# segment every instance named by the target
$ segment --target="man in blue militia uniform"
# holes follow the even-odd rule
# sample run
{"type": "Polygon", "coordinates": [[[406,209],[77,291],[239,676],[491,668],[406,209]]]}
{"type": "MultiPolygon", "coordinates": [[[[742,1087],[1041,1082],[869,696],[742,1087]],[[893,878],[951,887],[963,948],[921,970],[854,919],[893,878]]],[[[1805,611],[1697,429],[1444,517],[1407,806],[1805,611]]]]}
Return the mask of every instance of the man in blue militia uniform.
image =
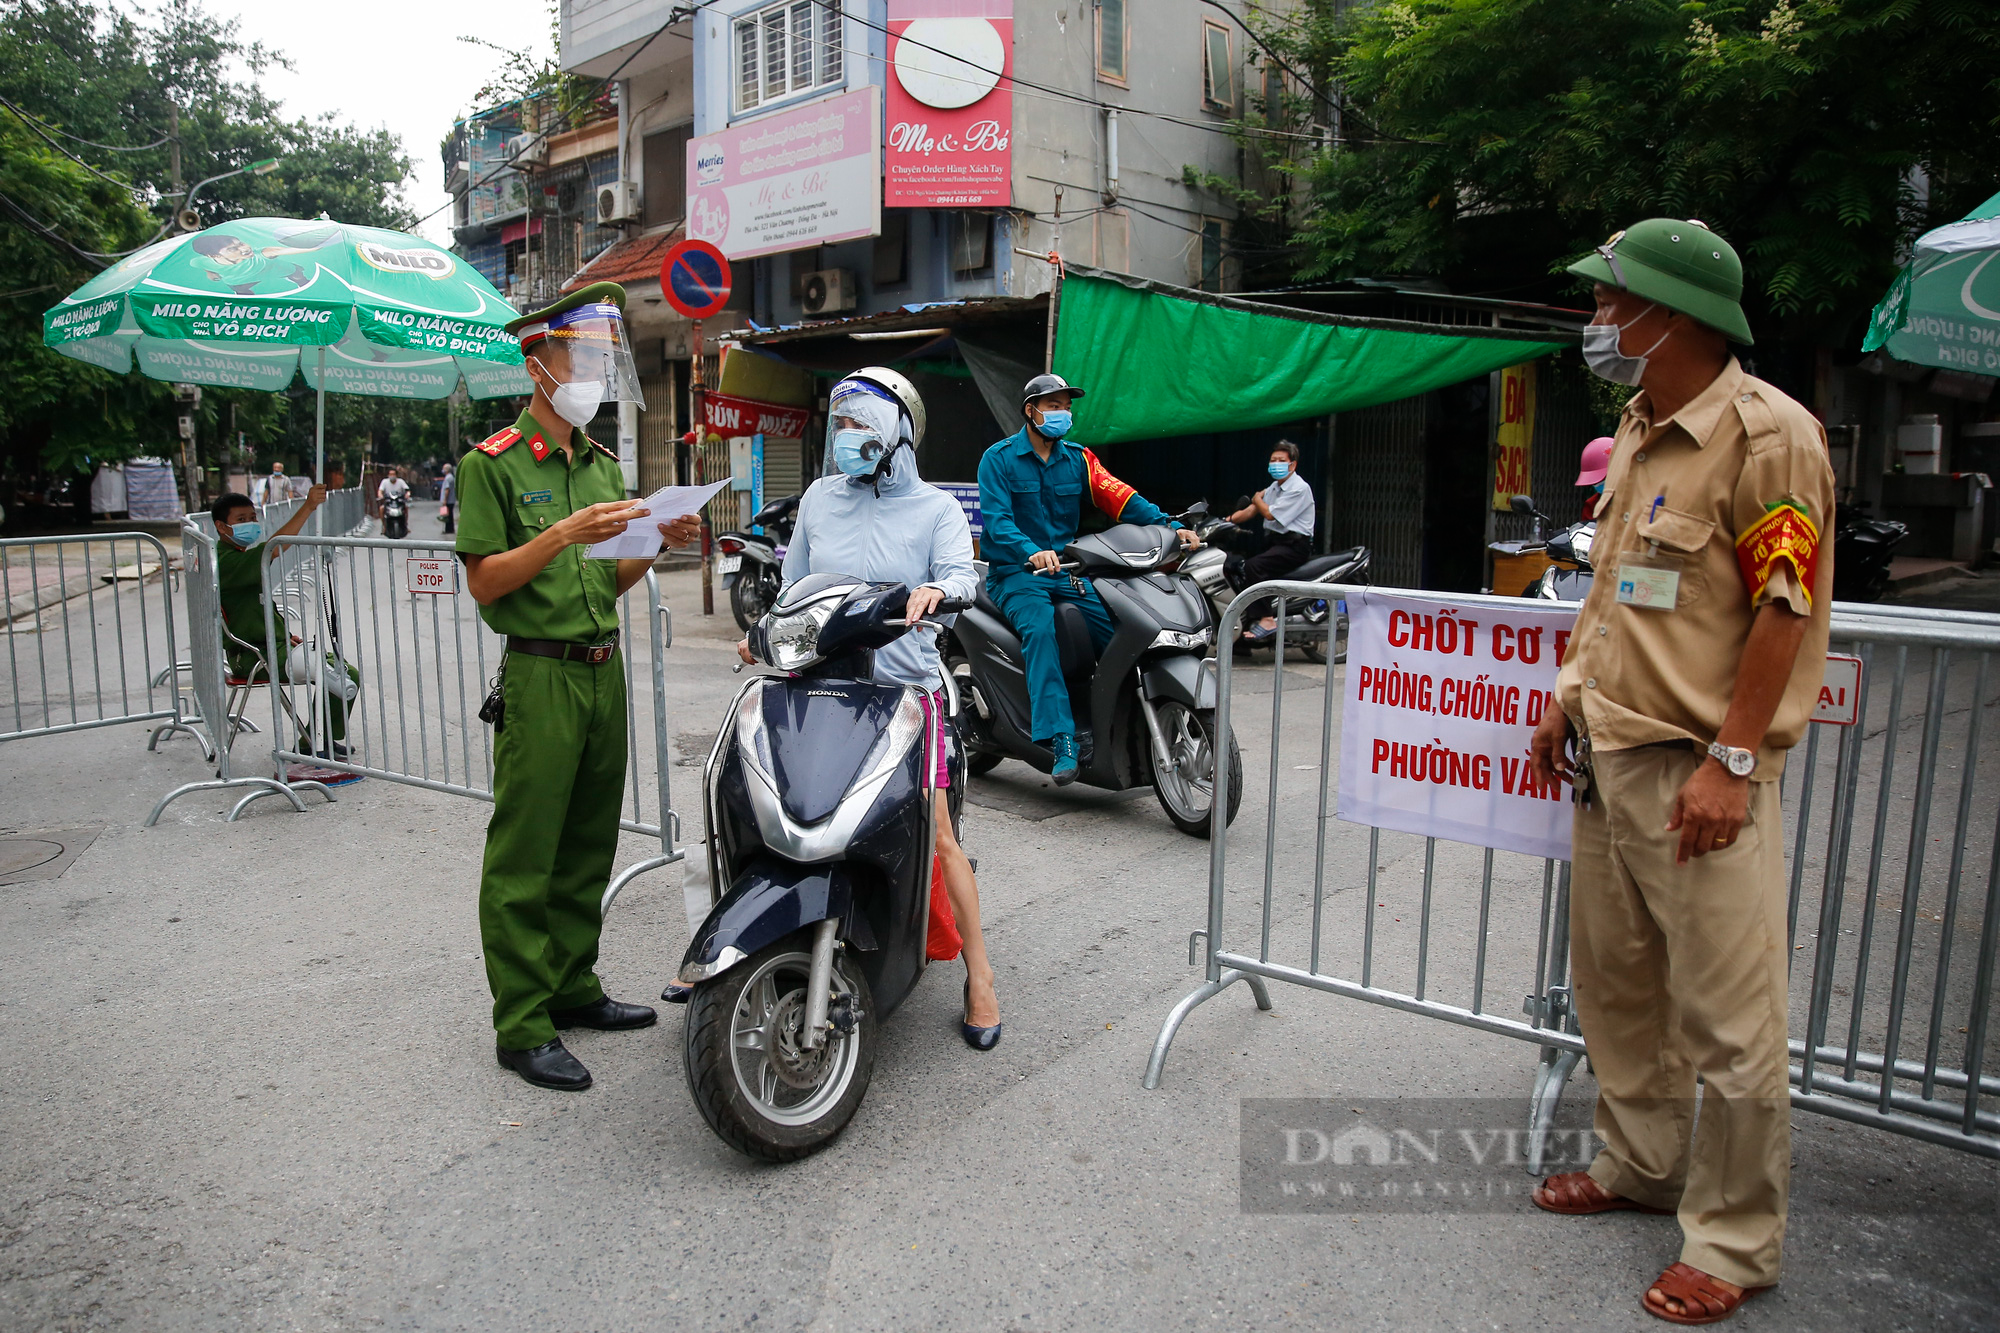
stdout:
{"type": "MultiPolygon", "coordinates": [[[[655,1010],[607,998],[595,973],[601,924],[600,901],[615,857],[627,759],[626,693],[618,639],[618,597],[645,574],[653,559],[591,559],[586,550],[648,516],[642,504],[627,500],[618,458],[582,432],[604,400],[639,401],[639,386],[622,318],[623,288],[599,282],[505,326],[521,343],[535,396],[515,424],[476,446],[459,464],[461,519],[455,545],[483,620],[507,640],[501,667],[504,708],[495,728],[493,795],[480,890],[480,928],[493,1005],[499,1062],[538,1086],[567,1091],[589,1088],[592,1077],[556,1036],[559,1028],[625,1029],[652,1024],[655,1010]]],[[[668,545],[685,546],[699,534],[698,517],[652,515],[668,545]]]]}
{"type": "MultiPolygon", "coordinates": [[[[1077,739],[1054,628],[1054,602],[1073,602],[1083,614],[1100,653],[1114,633],[1108,613],[1089,582],[1060,575],[1058,551],[1076,537],[1083,495],[1114,521],[1146,525],[1172,523],[1167,514],[1110,474],[1091,451],[1064,439],[1072,425],[1071,401],[1085,394],[1056,374],[1033,377],[1023,389],[1023,429],[986,450],[979,468],[983,554],[989,563],[988,590],[1022,638],[1031,706],[1033,739],[1053,752],[1052,776],[1060,786],[1074,781],[1078,771],[1077,739]]],[[[1192,530],[1181,528],[1180,537],[1189,548],[1199,543],[1192,530]]]]}

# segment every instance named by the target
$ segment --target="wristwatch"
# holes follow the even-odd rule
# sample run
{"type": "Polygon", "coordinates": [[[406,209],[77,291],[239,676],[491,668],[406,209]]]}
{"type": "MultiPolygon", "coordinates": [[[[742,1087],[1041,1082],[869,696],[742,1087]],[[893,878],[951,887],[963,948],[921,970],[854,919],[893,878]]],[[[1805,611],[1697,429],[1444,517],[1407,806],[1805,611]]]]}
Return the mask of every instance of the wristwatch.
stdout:
{"type": "Polygon", "coordinates": [[[1718,760],[1733,777],[1748,778],[1754,770],[1756,763],[1756,753],[1749,749],[1729,747],[1716,742],[1708,746],[1707,755],[1718,760]]]}

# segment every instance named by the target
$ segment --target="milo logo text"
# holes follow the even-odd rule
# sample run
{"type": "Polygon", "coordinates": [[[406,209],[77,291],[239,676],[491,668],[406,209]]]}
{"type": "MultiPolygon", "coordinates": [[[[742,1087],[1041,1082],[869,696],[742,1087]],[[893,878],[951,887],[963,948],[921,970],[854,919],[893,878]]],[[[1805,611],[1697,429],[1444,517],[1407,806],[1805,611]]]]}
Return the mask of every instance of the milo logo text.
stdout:
{"type": "Polygon", "coordinates": [[[441,279],[453,272],[453,259],[442,251],[425,248],[393,248],[370,242],[358,242],[354,248],[362,260],[378,270],[417,274],[434,279],[441,279]]]}

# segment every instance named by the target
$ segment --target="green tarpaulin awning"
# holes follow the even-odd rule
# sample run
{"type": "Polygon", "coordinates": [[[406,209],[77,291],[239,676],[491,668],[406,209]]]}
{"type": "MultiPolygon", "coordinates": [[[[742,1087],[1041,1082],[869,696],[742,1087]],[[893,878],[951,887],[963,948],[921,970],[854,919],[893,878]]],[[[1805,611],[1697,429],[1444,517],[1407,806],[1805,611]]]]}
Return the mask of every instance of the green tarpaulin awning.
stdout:
{"type": "Polygon", "coordinates": [[[1062,284],[1053,362],[1056,371],[1089,391],[1076,402],[1073,437],[1096,445],[1204,432],[1252,429],[1407,398],[1548,354],[1575,341],[1575,335],[1468,327],[1447,333],[1431,325],[1290,310],[1097,271],[1071,269],[1062,284]]]}

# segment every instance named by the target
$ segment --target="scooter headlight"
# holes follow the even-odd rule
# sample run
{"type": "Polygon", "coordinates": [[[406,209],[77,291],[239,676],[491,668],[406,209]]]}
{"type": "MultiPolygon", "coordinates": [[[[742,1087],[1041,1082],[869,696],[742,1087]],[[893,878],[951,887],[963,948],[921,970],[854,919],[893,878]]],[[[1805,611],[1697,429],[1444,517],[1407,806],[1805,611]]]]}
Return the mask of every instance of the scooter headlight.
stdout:
{"type": "Polygon", "coordinates": [[[1210,631],[1205,629],[1191,633],[1163,628],[1148,647],[1155,649],[1174,649],[1197,651],[1206,647],[1210,638],[1210,631]]]}
{"type": "Polygon", "coordinates": [[[798,671],[818,659],[817,638],[838,604],[839,598],[830,598],[807,606],[796,612],[771,620],[766,635],[770,664],[783,671],[798,671]]]}

